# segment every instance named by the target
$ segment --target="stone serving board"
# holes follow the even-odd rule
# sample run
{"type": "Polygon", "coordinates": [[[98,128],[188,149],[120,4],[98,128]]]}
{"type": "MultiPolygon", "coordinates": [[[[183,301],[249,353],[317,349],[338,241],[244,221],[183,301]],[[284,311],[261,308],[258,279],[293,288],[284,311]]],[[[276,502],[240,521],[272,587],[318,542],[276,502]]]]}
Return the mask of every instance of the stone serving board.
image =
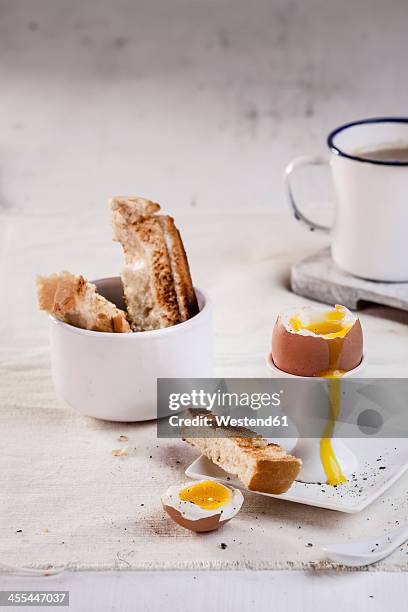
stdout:
{"type": "Polygon", "coordinates": [[[291,267],[291,290],[300,295],[322,302],[332,304],[339,303],[351,309],[358,309],[365,301],[392,307],[408,311],[408,282],[402,283],[392,283],[371,281],[358,278],[340,270],[331,259],[330,248],[310,256],[291,267]]]}

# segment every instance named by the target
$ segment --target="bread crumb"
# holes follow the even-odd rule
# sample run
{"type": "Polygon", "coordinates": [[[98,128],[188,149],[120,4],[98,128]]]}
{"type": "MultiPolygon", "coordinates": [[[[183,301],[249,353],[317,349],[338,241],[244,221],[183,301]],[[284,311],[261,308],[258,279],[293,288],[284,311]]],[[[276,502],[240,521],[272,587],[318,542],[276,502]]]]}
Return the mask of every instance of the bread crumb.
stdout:
{"type": "Polygon", "coordinates": [[[119,442],[128,442],[129,439],[128,436],[124,435],[120,435],[118,439],[119,442]]]}
{"type": "Polygon", "coordinates": [[[121,457],[122,456],[127,456],[128,454],[127,446],[126,448],[120,449],[116,449],[112,450],[112,455],[115,456],[121,457]]]}

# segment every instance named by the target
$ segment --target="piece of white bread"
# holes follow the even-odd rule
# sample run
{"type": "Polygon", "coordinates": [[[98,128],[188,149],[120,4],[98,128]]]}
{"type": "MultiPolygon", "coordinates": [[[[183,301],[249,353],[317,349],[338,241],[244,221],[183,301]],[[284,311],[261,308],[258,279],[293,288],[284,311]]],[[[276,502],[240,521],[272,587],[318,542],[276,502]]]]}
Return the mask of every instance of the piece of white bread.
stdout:
{"type": "MultiPolygon", "coordinates": [[[[189,437],[187,431],[183,432],[183,440],[196,448],[209,459],[227,472],[237,476],[246,487],[250,490],[273,494],[282,494],[289,489],[298,475],[302,464],[300,459],[287,454],[278,444],[268,443],[264,438],[245,428],[225,427],[219,427],[215,422],[207,427],[209,437],[189,437]]],[[[203,430],[203,426],[200,426],[200,434],[203,430]]],[[[206,413],[207,417],[214,418],[206,413]]]]}
{"type": "Polygon", "coordinates": [[[97,293],[95,285],[89,282],[81,276],[76,276],[64,270],[63,272],[46,277],[38,276],[36,280],[37,286],[39,308],[61,320],[74,326],[93,331],[108,332],[131,332],[130,326],[126,318],[126,314],[102,296],[97,293]]]}
{"type": "Polygon", "coordinates": [[[114,240],[121,243],[125,256],[125,264],[121,274],[129,319],[135,332],[163,328],[185,321],[198,313],[198,305],[192,282],[187,258],[181,238],[172,217],[156,214],[160,209],[159,204],[137,197],[118,196],[110,200],[114,240]]]}

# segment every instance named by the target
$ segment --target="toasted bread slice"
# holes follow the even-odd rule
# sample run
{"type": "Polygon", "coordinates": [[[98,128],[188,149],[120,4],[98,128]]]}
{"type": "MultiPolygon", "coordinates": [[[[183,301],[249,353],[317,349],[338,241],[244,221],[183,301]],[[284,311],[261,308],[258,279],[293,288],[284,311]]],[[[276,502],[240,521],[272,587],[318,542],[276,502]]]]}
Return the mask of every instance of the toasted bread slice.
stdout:
{"type": "Polygon", "coordinates": [[[125,265],[122,272],[122,278],[127,308],[132,327],[136,331],[142,331],[163,328],[185,321],[198,313],[198,305],[192,282],[187,258],[180,235],[172,217],[156,214],[160,209],[159,204],[137,197],[113,197],[110,202],[115,240],[121,243],[125,256],[125,265]]]}
{"type": "Polygon", "coordinates": [[[132,331],[124,312],[96,292],[96,287],[81,276],[75,276],[67,271],[47,277],[37,276],[38,305],[40,309],[45,311],[59,319],[74,326],[93,331],[123,333],[132,331]]]}
{"type": "MultiPolygon", "coordinates": [[[[188,443],[196,448],[204,455],[227,472],[236,475],[249,490],[257,491],[272,494],[282,494],[289,489],[298,475],[302,464],[301,460],[286,453],[278,444],[268,443],[264,438],[245,428],[223,427],[218,427],[215,423],[208,427],[208,437],[203,438],[191,437],[187,435],[183,439],[188,443]]],[[[200,432],[204,428],[200,427],[200,432]]]]}

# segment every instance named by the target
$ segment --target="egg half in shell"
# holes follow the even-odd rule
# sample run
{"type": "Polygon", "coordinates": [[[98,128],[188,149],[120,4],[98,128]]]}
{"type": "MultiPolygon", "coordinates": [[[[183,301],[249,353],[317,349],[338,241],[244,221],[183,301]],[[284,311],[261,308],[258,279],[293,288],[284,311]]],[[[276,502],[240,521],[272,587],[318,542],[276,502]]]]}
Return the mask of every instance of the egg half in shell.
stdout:
{"type": "Polygon", "coordinates": [[[161,498],[164,510],[178,525],[195,532],[209,532],[217,529],[233,518],[241,508],[243,501],[243,495],[239,490],[212,480],[190,482],[180,486],[170,486],[161,498]]]}
{"type": "Polygon", "coordinates": [[[340,375],[355,368],[360,364],[363,354],[363,337],[361,325],[358,317],[345,307],[340,305],[332,307],[313,305],[287,311],[279,315],[273,329],[272,344],[272,358],[276,367],[285,372],[300,376],[321,376],[340,375]]]}

